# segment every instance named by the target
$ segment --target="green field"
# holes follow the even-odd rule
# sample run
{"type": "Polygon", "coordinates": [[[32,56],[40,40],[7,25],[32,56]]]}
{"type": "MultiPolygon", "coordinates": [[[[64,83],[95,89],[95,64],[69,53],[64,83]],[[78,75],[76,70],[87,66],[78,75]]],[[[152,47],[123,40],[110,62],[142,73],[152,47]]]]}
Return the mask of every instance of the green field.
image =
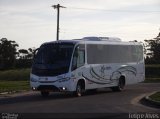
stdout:
{"type": "Polygon", "coordinates": [[[14,92],[21,91],[24,90],[22,91],[26,90],[25,91],[30,89],[29,85],[29,81],[0,81],[0,93],[5,92],[9,92],[13,93],[14,92]]]}
{"type": "Polygon", "coordinates": [[[5,92],[15,92],[24,90],[28,90],[30,89],[29,82],[30,73],[30,69],[14,69],[16,70],[12,70],[0,71],[0,93],[5,92]]]}
{"type": "Polygon", "coordinates": [[[14,69],[12,70],[0,71],[0,81],[3,81],[1,80],[6,81],[25,81],[29,80],[30,76],[30,71],[32,70],[28,69],[14,69]]]}
{"type": "MultiPolygon", "coordinates": [[[[29,68],[27,69],[17,69],[2,71],[0,71],[0,93],[3,92],[10,92],[22,90],[28,90],[30,89],[29,85],[29,81],[30,73],[31,70],[29,68]]],[[[160,83],[160,66],[159,64],[157,65],[147,65],[145,66],[146,74],[146,78],[144,82],[147,83],[160,83]]]]}

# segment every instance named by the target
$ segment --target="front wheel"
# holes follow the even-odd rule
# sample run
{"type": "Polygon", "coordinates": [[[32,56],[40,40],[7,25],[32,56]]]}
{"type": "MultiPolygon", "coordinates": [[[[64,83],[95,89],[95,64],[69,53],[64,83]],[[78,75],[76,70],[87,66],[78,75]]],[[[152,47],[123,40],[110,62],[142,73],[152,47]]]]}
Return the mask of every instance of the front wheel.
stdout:
{"type": "Polygon", "coordinates": [[[83,92],[82,86],[81,83],[78,83],[76,89],[75,94],[77,97],[81,97],[83,92]]]}

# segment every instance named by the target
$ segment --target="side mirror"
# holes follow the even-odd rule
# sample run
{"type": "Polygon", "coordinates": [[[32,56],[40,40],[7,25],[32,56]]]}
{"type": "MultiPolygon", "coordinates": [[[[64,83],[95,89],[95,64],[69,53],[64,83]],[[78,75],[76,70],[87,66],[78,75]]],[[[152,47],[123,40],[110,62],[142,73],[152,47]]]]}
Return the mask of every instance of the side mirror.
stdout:
{"type": "Polygon", "coordinates": [[[33,53],[33,58],[36,56],[39,49],[38,47],[33,53]]]}

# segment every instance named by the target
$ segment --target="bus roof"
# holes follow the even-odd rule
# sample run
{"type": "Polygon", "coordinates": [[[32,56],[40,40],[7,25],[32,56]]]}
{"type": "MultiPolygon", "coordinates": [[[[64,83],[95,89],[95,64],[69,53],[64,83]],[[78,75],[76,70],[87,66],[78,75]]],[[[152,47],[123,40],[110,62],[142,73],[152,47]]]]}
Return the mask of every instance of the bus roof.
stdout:
{"type": "Polygon", "coordinates": [[[115,44],[128,45],[142,45],[140,42],[130,41],[131,42],[127,41],[123,41],[119,38],[113,37],[85,37],[81,39],[64,40],[54,41],[44,43],[41,45],[56,43],[71,43],[76,44],[80,43],[81,45],[81,43],[90,44],[110,44],[117,45],[115,44]]]}

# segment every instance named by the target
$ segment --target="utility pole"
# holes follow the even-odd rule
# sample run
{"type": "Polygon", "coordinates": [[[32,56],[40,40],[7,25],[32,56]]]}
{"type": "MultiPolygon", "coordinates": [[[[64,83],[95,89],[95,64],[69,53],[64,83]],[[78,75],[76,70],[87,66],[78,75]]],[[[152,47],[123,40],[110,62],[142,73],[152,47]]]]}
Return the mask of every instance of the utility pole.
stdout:
{"type": "Polygon", "coordinates": [[[63,8],[67,8],[63,6],[60,6],[60,4],[56,4],[58,5],[53,5],[51,6],[55,9],[57,9],[57,42],[59,39],[59,19],[60,7],[63,8]]]}

